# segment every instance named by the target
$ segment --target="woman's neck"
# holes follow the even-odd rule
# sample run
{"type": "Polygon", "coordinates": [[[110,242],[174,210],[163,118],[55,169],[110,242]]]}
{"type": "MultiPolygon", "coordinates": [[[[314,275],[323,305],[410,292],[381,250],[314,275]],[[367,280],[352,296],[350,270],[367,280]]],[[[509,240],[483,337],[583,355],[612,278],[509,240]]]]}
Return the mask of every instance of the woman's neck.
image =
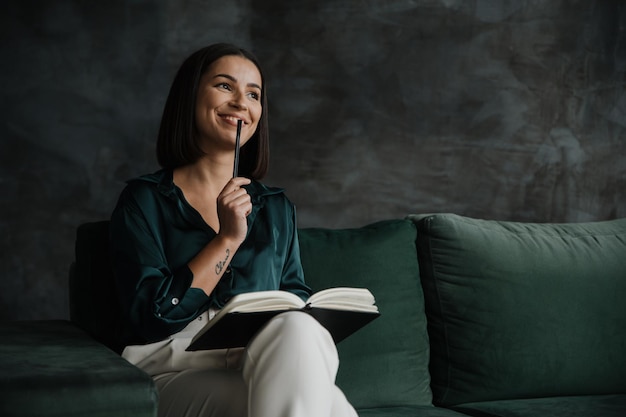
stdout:
{"type": "Polygon", "coordinates": [[[174,170],[173,176],[175,184],[182,188],[190,191],[197,190],[209,190],[211,194],[218,195],[232,176],[232,163],[210,160],[207,158],[202,158],[192,164],[180,167],[174,170]]]}

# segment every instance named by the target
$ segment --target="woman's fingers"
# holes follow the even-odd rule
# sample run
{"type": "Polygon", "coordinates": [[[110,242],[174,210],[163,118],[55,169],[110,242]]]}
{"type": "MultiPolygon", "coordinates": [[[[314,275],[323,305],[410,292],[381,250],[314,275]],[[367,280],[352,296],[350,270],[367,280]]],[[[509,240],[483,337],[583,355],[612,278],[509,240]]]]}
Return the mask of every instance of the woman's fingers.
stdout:
{"type": "Polygon", "coordinates": [[[243,241],[247,233],[247,216],[251,213],[252,209],[251,197],[242,186],[250,183],[250,180],[245,178],[232,178],[226,185],[218,197],[217,206],[218,214],[220,225],[220,234],[227,236],[239,242],[243,241]]]}
{"type": "Polygon", "coordinates": [[[246,190],[242,188],[238,188],[229,193],[221,195],[217,200],[224,206],[233,209],[243,206],[251,206],[251,199],[249,195],[246,190]]]}
{"type": "Polygon", "coordinates": [[[225,196],[237,191],[240,190],[243,185],[251,184],[251,180],[243,177],[237,177],[231,179],[224,187],[221,192],[218,198],[221,196],[225,196]]]}
{"type": "Polygon", "coordinates": [[[226,185],[218,197],[218,203],[231,210],[242,214],[246,216],[251,212],[252,205],[250,196],[242,186],[251,183],[249,179],[241,177],[237,177],[230,180],[226,185]]]}
{"type": "Polygon", "coordinates": [[[235,213],[240,214],[247,216],[251,211],[252,205],[250,197],[245,190],[239,190],[234,192],[229,195],[224,197],[223,201],[223,205],[228,209],[235,213]]]}

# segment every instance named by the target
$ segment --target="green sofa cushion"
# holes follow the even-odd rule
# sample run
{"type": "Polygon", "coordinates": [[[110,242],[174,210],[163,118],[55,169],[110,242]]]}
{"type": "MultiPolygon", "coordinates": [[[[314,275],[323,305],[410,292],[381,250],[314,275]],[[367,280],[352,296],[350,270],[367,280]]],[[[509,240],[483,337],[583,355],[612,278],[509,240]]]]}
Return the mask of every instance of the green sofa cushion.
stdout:
{"type": "Polygon", "coordinates": [[[0,322],[0,369],[0,415],[16,417],[85,417],[155,417],[157,410],[157,394],[152,379],[147,375],[67,321],[55,321],[0,322]]]}
{"type": "Polygon", "coordinates": [[[463,414],[450,409],[436,407],[432,406],[393,407],[366,409],[358,409],[358,417],[469,417],[465,414],[463,414]]]}
{"type": "Polygon", "coordinates": [[[454,409],[472,416],[524,417],[532,416],[543,417],[547,416],[554,417],[624,417],[626,413],[626,395],[583,395],[572,397],[557,397],[511,400],[505,400],[465,404],[454,407],[454,409]]]}
{"type": "Polygon", "coordinates": [[[408,220],[389,220],[360,228],[335,230],[327,229],[301,229],[299,233],[301,256],[307,282],[316,291],[326,288],[340,286],[363,287],[370,289],[377,301],[381,316],[339,344],[338,348],[341,362],[337,382],[354,406],[359,409],[371,407],[428,405],[432,404],[428,370],[429,350],[422,291],[420,285],[415,243],[416,227],[408,220]]]}
{"type": "Polygon", "coordinates": [[[431,344],[431,373],[434,404],[449,405],[463,403],[518,398],[625,393],[626,386],[626,219],[591,223],[569,224],[537,224],[478,220],[450,214],[411,217],[418,224],[418,244],[421,279],[424,288],[431,344]]]}

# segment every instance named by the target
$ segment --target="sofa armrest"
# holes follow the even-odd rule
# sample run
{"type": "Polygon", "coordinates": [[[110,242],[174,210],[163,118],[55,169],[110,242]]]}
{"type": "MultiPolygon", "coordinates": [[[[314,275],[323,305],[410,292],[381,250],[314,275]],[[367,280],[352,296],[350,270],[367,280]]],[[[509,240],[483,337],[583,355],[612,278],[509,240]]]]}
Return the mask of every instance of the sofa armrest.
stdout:
{"type": "Polygon", "coordinates": [[[60,320],[44,321],[0,322],[0,415],[21,416],[117,416],[156,416],[157,404],[157,393],[152,379],[145,373],[68,321],[60,320]]]}

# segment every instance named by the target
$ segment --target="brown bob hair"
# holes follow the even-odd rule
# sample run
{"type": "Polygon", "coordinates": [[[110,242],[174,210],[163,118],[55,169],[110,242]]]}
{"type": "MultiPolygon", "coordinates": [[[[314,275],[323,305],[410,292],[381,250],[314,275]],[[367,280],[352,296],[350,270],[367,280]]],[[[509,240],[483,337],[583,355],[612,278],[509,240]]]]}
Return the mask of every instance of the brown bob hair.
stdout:
{"type": "Polygon", "coordinates": [[[232,55],[240,56],[249,60],[255,64],[261,75],[262,86],[261,97],[262,113],[256,131],[248,142],[241,147],[240,156],[239,175],[258,180],[264,177],[267,172],[269,163],[269,144],[268,111],[265,77],[257,59],[252,53],[234,45],[225,43],[218,43],[203,48],[193,53],[183,62],[176,75],[168,95],[161,120],[156,149],[158,163],[164,169],[173,169],[196,162],[204,153],[199,145],[195,119],[195,108],[199,83],[202,76],[211,64],[222,57],[232,55]]]}

